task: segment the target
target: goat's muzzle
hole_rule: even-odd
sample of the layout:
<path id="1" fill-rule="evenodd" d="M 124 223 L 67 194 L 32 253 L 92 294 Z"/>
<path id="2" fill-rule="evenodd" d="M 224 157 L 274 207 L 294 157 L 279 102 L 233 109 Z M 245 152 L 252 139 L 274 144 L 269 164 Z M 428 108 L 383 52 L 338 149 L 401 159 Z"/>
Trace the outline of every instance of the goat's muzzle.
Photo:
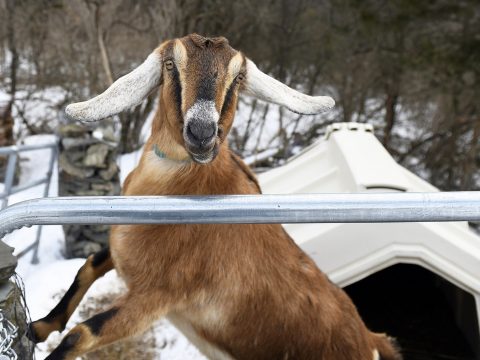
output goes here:
<path id="1" fill-rule="evenodd" d="M 212 142 L 217 132 L 217 126 L 215 122 L 207 122 L 200 120 L 195 119 L 187 124 L 186 129 L 186 135 L 189 142 L 193 144 L 197 147 L 204 147 Z"/>
<path id="2" fill-rule="evenodd" d="M 211 162 L 218 152 L 217 140 L 219 115 L 214 102 L 202 99 L 196 101 L 188 110 L 185 117 L 185 124 L 183 132 L 185 147 L 190 154 L 193 160 L 198 163 L 205 164 Z"/>
<path id="3" fill-rule="evenodd" d="M 218 127 L 216 122 L 196 119 L 190 119 L 186 124 L 183 131 L 183 135 L 186 148 L 195 162 L 204 164 L 210 162 L 216 156 L 217 152 L 216 150 L 215 152 Z"/>

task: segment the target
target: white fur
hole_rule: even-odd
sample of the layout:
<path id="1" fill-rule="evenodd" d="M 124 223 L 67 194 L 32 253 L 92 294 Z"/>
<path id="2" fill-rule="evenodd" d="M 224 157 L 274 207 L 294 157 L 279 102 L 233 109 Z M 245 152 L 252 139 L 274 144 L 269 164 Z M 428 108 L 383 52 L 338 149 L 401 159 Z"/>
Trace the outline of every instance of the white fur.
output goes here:
<path id="1" fill-rule="evenodd" d="M 215 105 L 215 101 L 205 100 L 197 100 L 188 110 L 186 114 L 186 125 L 188 125 L 189 121 L 195 119 L 207 122 L 214 121 L 212 122 L 218 123 L 220 117 Z"/>
<path id="2" fill-rule="evenodd" d="M 378 352 L 377 349 L 374 349 L 373 354 L 373 360 L 380 360 L 380 357 Z"/>
<path id="3" fill-rule="evenodd" d="M 231 356 L 220 349 L 206 340 L 197 333 L 191 323 L 179 314 L 170 313 L 166 316 L 168 320 L 190 340 L 199 350 L 201 352 L 210 359 L 215 360 L 235 360 Z"/>
<path id="4" fill-rule="evenodd" d="M 181 40 L 177 39 L 174 42 L 173 55 L 175 62 L 179 75 L 181 87 L 181 98 L 183 103 L 181 105 L 182 111 L 185 112 L 184 105 L 186 97 L 186 91 L 187 87 L 186 85 L 187 81 L 185 77 L 186 70 L 188 57 L 187 51 Z"/>
<path id="5" fill-rule="evenodd" d="M 228 80 L 227 78 L 227 83 L 230 84 L 234 78 L 238 75 L 241 70 L 242 65 L 243 61 L 243 57 L 241 53 L 239 52 L 233 57 L 232 58 L 229 62 L 227 70 L 227 74 Z"/>
<path id="6" fill-rule="evenodd" d="M 173 52 L 173 56 L 175 60 L 177 67 L 181 67 L 182 68 L 186 66 L 186 62 L 188 55 L 187 56 L 187 51 L 181 40 L 177 39 L 174 42 Z"/>
<path id="7" fill-rule="evenodd" d="M 311 115 L 321 113 L 334 107 L 335 102 L 331 97 L 325 96 L 309 96 L 301 93 L 289 87 L 259 70 L 255 64 L 251 60 L 247 59 L 247 73 L 244 91 L 249 95 L 253 96 L 262 100 L 284 106 L 297 113 Z"/>
<path id="8" fill-rule="evenodd" d="M 160 84 L 162 69 L 162 63 L 161 56 L 154 50 L 143 63 L 131 72 L 118 79 L 103 93 L 87 101 L 72 104 L 66 107 L 65 112 L 69 118 L 86 122 L 97 121 L 119 113 L 138 104 L 155 88 Z"/>
<path id="9" fill-rule="evenodd" d="M 202 164 L 207 164 L 211 162 L 213 157 L 213 153 L 209 153 L 207 158 L 203 158 L 195 157 L 195 155 L 193 155 L 195 159 L 196 162 Z"/>

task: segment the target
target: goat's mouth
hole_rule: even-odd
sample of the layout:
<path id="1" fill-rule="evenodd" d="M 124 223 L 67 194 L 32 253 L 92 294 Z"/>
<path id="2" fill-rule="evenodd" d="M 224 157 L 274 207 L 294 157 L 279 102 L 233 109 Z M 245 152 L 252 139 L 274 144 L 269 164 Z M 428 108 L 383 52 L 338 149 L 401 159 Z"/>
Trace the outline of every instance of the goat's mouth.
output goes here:
<path id="1" fill-rule="evenodd" d="M 191 151 L 188 151 L 192 159 L 195 163 L 202 164 L 207 164 L 211 162 L 216 156 L 218 152 L 218 147 L 214 146 L 212 150 L 205 152 L 200 153 L 196 153 Z"/>
<path id="2" fill-rule="evenodd" d="M 212 124 L 211 128 L 205 128 L 203 124 L 193 126 L 187 123 L 183 130 L 183 135 L 185 147 L 193 161 L 199 164 L 208 164 L 215 158 L 218 153 L 218 146 L 217 141 L 218 137 L 216 124 Z"/>

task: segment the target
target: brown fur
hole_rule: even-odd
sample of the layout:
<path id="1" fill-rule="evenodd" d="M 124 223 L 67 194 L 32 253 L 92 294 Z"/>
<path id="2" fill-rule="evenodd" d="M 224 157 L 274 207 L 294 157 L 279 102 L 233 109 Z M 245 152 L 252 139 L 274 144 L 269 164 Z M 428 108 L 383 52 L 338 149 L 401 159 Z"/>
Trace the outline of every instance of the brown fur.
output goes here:
<path id="1" fill-rule="evenodd" d="M 121 225 L 112 227 L 110 242 L 112 259 L 117 270 L 127 283 L 129 293 L 112 307 L 116 311 L 76 326 L 69 334 L 78 334 L 59 348 L 51 359 L 66 359 L 143 330 L 154 320 L 161 316 L 167 316 L 205 352 L 214 358 L 259 359 L 316 359 L 333 360 L 372 359 L 376 348 L 385 360 L 401 359 L 387 339 L 371 333 L 361 320 L 355 307 L 344 291 L 332 284 L 309 257 L 297 246 L 280 225 L 232 225 Z M 181 39 L 164 43 L 158 50 L 164 59 L 175 58 L 182 87 L 182 104 L 176 103 L 174 74 L 164 69 L 159 109 L 154 120 L 152 133 L 138 166 L 127 178 L 122 192 L 126 195 L 178 195 L 259 194 L 260 190 L 254 174 L 236 155 L 230 153 L 225 137 L 232 125 L 240 84 L 228 66 L 233 56 L 238 56 L 237 71 L 245 72 L 245 59 L 222 39 L 207 39 L 195 34 Z M 203 166 L 189 160 L 189 154 L 184 145 L 182 134 L 184 112 L 195 102 L 199 85 L 207 76 L 214 76 L 216 83 L 215 104 L 221 116 L 219 123 L 223 130 L 216 140 L 218 154 L 212 162 Z M 151 151 L 156 144 L 169 159 L 160 159 Z M 227 90 L 234 85 L 229 105 L 224 107 Z"/>

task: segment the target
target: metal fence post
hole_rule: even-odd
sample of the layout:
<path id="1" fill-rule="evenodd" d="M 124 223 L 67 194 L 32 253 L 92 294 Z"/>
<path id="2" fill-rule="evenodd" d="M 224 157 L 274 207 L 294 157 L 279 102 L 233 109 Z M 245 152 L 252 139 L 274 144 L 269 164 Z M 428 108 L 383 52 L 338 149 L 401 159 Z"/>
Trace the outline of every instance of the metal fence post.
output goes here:
<path id="1" fill-rule="evenodd" d="M 53 172 L 53 168 L 55 161 L 57 153 L 57 146 L 53 146 L 55 147 L 51 147 L 49 164 L 48 171 L 46 177 L 47 179 L 44 190 L 43 197 L 48 197 L 49 190 L 51 183 L 51 179 Z M 37 229 L 36 239 L 33 244 L 33 252 L 31 262 L 33 264 L 39 264 L 38 251 L 43 226 L 39 225 Z"/>
<path id="2" fill-rule="evenodd" d="M 0 155 L 4 155 L 8 156 L 8 159 L 3 190 L 0 194 L 1 202 L 1 210 L 8 206 L 9 197 L 14 194 L 41 184 L 46 184 L 42 196 L 47 197 L 53 172 L 53 168 L 56 158 L 58 141 L 53 142 L 55 143 L 51 143 L 36 145 L 17 145 L 5 147 L 0 147 Z M 13 186 L 17 161 L 20 152 L 36 150 L 41 150 L 43 149 L 50 149 L 50 157 L 47 172 L 45 176 L 37 180 L 25 184 Z M 38 248 L 42 231 L 42 227 L 40 224 L 36 233 L 35 242 L 16 255 L 19 259 L 33 249 L 33 253 L 31 261 L 33 264 L 38 263 Z"/>

